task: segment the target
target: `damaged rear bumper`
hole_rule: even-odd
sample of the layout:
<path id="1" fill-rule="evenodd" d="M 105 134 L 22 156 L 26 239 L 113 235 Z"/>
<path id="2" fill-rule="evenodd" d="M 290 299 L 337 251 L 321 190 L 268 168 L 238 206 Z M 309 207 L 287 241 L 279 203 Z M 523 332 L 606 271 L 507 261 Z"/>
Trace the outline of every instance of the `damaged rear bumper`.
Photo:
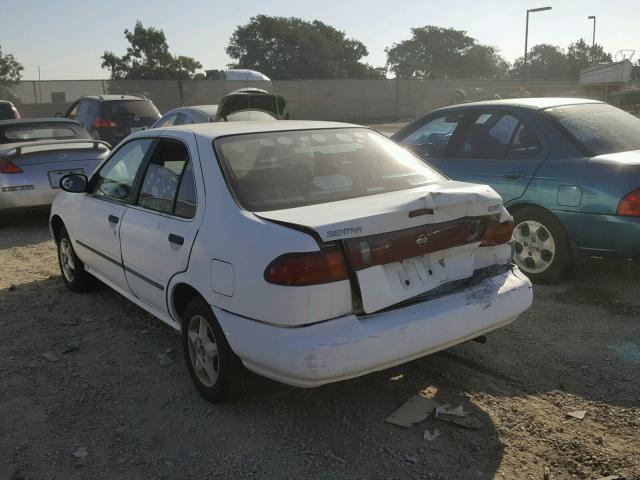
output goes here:
<path id="1" fill-rule="evenodd" d="M 313 387 L 362 375 L 394 366 L 438 351 L 471 339 L 509 323 L 532 304 L 531 282 L 515 267 L 499 274 L 489 277 L 456 293 L 364 317 L 349 315 L 316 324 L 294 328 L 283 328 L 248 319 L 214 307 L 214 311 L 233 350 L 250 370 L 283 383 L 301 387 Z"/>

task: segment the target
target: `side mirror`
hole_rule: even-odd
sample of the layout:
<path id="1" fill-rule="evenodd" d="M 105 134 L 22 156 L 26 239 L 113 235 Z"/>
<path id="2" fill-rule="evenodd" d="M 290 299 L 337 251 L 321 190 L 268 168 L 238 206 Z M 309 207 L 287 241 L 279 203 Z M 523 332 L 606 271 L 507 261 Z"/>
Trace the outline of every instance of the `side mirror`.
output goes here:
<path id="1" fill-rule="evenodd" d="M 87 188 L 88 180 L 86 176 L 82 174 L 68 174 L 61 177 L 60 182 L 60 187 L 63 191 L 67 192 L 76 193 L 82 193 L 86 192 Z"/>

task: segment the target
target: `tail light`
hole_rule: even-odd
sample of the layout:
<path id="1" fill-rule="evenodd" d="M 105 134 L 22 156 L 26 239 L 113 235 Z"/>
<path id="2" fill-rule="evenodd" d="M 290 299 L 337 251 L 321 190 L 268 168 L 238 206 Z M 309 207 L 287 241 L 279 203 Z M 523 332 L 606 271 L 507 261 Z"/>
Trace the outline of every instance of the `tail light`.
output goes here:
<path id="1" fill-rule="evenodd" d="M 0 158 L 0 173 L 4 174 L 8 174 L 23 173 L 23 170 L 18 167 L 15 163 L 6 158 Z"/>
<path id="2" fill-rule="evenodd" d="M 513 231 L 513 224 L 512 220 L 500 223 L 496 222 L 490 222 L 487 226 L 481 240 L 481 246 L 494 246 L 507 243 L 511 240 Z"/>
<path id="3" fill-rule="evenodd" d="M 640 216 L 640 189 L 631 192 L 624 197 L 620 202 L 617 209 L 617 214 L 623 216 Z"/>
<path id="4" fill-rule="evenodd" d="M 294 286 L 304 286 L 334 282 L 348 279 L 348 272 L 344 256 L 340 249 L 336 247 L 328 247 L 319 252 L 307 253 L 295 253 L 282 255 L 273 261 L 265 270 L 264 277 L 267 282 L 279 285 Z"/>
<path id="5" fill-rule="evenodd" d="M 97 128 L 116 128 L 117 124 L 113 121 L 109 119 L 99 117 L 95 119 L 94 126 Z"/>

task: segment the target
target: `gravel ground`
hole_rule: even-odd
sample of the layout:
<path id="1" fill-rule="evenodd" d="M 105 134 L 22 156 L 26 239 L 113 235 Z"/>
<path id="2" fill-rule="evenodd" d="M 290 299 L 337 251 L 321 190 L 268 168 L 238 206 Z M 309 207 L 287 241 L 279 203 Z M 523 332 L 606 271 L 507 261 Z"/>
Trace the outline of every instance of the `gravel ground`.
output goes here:
<path id="1" fill-rule="evenodd" d="M 188 376 L 178 336 L 171 329 L 104 286 L 82 296 L 66 291 L 60 278 L 53 244 L 49 237 L 45 215 L 12 218 L 0 230 L 0 451 L 0 479 L 181 478 L 459 479 L 593 479 L 610 475 L 640 480 L 640 268 L 631 262 L 589 261 L 574 268 L 568 280 L 556 286 L 536 287 L 534 306 L 515 323 L 489 335 L 486 345 L 470 342 L 402 366 L 349 381 L 310 390 L 292 388 L 252 375 L 246 396 L 232 404 L 210 405 L 197 394 Z M 466 407 L 482 426 L 474 431 L 431 418 L 409 430 L 382 421 L 412 395 L 430 387 L 439 401 Z M 442 434 L 433 442 L 423 441 L 423 432 L 437 428 Z M 586 410 L 583 420 L 567 417 L 567 412 Z"/>

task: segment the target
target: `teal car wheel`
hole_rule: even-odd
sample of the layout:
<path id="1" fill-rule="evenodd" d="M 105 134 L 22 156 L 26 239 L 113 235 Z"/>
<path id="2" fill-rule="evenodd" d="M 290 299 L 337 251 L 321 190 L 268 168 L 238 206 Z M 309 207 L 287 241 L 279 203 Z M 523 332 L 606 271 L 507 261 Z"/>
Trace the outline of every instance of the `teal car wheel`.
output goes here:
<path id="1" fill-rule="evenodd" d="M 571 253 L 567 237 L 560 223 L 552 214 L 541 209 L 533 208 L 526 208 L 514 213 L 513 243 L 514 247 L 513 260 L 524 273 L 535 283 L 551 283 L 560 279 L 571 261 Z"/>

